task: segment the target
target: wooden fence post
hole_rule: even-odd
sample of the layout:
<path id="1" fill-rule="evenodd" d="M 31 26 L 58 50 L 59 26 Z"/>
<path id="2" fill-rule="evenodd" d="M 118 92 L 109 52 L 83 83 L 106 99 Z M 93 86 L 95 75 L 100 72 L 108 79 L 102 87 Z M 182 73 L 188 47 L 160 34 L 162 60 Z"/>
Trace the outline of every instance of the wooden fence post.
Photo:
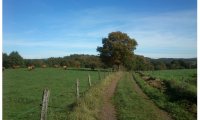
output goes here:
<path id="1" fill-rule="evenodd" d="M 77 79 L 76 85 L 77 89 L 76 87 L 77 100 L 78 100 L 80 96 L 79 93 L 79 79 Z"/>
<path id="2" fill-rule="evenodd" d="M 89 86 L 91 87 L 92 86 L 91 83 L 90 74 L 88 74 L 88 78 Z"/>
<path id="3" fill-rule="evenodd" d="M 47 89 L 44 89 L 43 96 L 42 106 L 41 115 L 41 119 L 39 120 L 47 120 L 47 114 L 48 104 L 50 93 L 51 92 Z"/>

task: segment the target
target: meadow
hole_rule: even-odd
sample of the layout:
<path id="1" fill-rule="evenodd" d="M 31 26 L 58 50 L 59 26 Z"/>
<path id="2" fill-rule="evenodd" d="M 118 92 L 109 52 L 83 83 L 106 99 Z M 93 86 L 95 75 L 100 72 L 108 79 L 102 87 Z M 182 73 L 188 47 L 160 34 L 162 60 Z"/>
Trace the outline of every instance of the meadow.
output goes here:
<path id="1" fill-rule="evenodd" d="M 133 73 L 134 78 L 139 85 L 146 94 L 161 108 L 165 110 L 170 113 L 173 118 L 177 120 L 195 120 L 197 116 L 197 70 L 195 69 L 186 69 L 182 70 L 170 70 L 150 71 L 146 71 L 135 73 Z"/>
<path id="2" fill-rule="evenodd" d="M 99 82 L 99 78 L 98 71 L 82 70 L 64 70 L 60 68 L 36 68 L 35 70 L 29 71 L 26 69 L 20 68 L 22 69 L 6 69 L 3 73 L 3 120 L 17 120 L 22 119 L 27 120 L 32 120 L 39 119 L 40 115 L 42 99 L 43 90 L 47 87 L 50 91 L 49 105 L 48 112 L 48 120 L 62 119 L 66 119 L 67 115 L 71 110 L 76 99 L 76 88 L 75 83 L 78 78 L 80 82 L 80 95 L 83 96 L 85 92 L 89 89 L 88 74 L 90 74 L 91 80 L 93 85 Z M 102 72 L 100 72 L 102 78 L 106 75 Z"/>

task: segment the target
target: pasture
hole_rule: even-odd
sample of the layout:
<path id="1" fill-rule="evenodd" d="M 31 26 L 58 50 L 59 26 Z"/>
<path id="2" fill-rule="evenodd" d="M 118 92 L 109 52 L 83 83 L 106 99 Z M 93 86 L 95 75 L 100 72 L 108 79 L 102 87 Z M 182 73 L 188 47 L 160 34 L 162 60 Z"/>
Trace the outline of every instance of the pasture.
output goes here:
<path id="1" fill-rule="evenodd" d="M 96 84 L 100 81 L 99 78 L 98 71 L 76 70 L 64 70 L 60 68 L 37 68 L 34 70 L 30 71 L 20 68 L 22 69 L 6 69 L 3 73 L 3 116 L 4 120 L 17 120 L 21 119 L 28 120 L 35 120 L 40 118 L 40 115 L 43 91 L 46 87 L 50 89 L 50 93 L 48 113 L 48 120 L 62 119 L 66 119 L 67 115 L 71 110 L 76 99 L 76 87 L 75 85 L 77 77 L 80 81 L 80 95 L 82 96 L 89 88 L 88 78 L 88 74 L 90 74 L 92 84 Z M 100 72 L 102 78 L 107 74 Z"/>

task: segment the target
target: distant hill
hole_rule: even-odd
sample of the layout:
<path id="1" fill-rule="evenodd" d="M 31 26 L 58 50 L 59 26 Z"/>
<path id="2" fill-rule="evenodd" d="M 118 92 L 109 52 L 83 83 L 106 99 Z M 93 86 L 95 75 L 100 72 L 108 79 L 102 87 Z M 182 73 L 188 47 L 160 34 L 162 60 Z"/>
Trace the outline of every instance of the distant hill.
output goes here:
<path id="1" fill-rule="evenodd" d="M 167 70 L 168 69 L 183 69 L 185 68 L 187 69 L 190 68 L 188 69 L 193 68 L 197 68 L 197 58 L 161 58 L 157 59 L 147 58 L 155 67 L 157 64 L 165 64 Z"/>
<path id="2" fill-rule="evenodd" d="M 161 61 L 165 63 L 170 63 L 175 60 L 181 60 L 187 63 L 195 63 L 193 64 L 197 63 L 197 58 L 161 58 L 157 59 L 147 58 L 151 61 Z"/>

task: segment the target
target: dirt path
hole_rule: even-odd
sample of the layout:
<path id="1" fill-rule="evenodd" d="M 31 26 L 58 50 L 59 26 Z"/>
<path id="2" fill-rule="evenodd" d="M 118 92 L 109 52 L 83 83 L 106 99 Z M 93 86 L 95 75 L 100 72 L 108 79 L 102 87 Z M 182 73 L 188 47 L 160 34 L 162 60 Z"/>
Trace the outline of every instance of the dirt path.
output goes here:
<path id="1" fill-rule="evenodd" d="M 103 107 L 101 111 L 101 114 L 100 119 L 103 120 L 117 120 L 115 108 L 111 101 L 112 96 L 113 97 L 117 84 L 119 80 L 113 80 L 109 86 L 105 91 L 105 93 L 103 97 Z M 147 102 L 144 103 L 146 103 L 155 110 L 160 119 L 161 120 L 172 120 L 172 119 L 167 112 L 164 111 L 160 109 L 155 105 L 153 101 L 151 101 L 148 97 L 141 89 L 137 84 L 131 75 L 132 74 L 129 74 L 129 78 L 132 82 L 133 80 L 133 88 L 134 90 L 138 95 L 139 96 Z"/>
<path id="2" fill-rule="evenodd" d="M 137 94 L 138 92 L 138 95 L 142 97 L 144 100 L 145 98 L 145 101 L 149 103 L 152 107 L 153 108 L 155 109 L 157 113 L 160 117 L 162 120 L 172 120 L 172 119 L 169 114 L 165 111 L 157 107 L 154 102 L 150 100 L 148 96 L 143 92 L 136 82 L 131 75 L 129 75 L 131 80 L 133 81 L 133 89 L 134 89 Z"/>
<path id="3" fill-rule="evenodd" d="M 103 96 L 104 103 L 101 113 L 101 120 L 117 120 L 116 116 L 116 112 L 114 107 L 112 103 L 111 104 L 111 99 L 114 94 L 115 90 L 118 80 L 113 80 L 111 84 L 109 86 L 105 91 L 104 98 Z"/>

